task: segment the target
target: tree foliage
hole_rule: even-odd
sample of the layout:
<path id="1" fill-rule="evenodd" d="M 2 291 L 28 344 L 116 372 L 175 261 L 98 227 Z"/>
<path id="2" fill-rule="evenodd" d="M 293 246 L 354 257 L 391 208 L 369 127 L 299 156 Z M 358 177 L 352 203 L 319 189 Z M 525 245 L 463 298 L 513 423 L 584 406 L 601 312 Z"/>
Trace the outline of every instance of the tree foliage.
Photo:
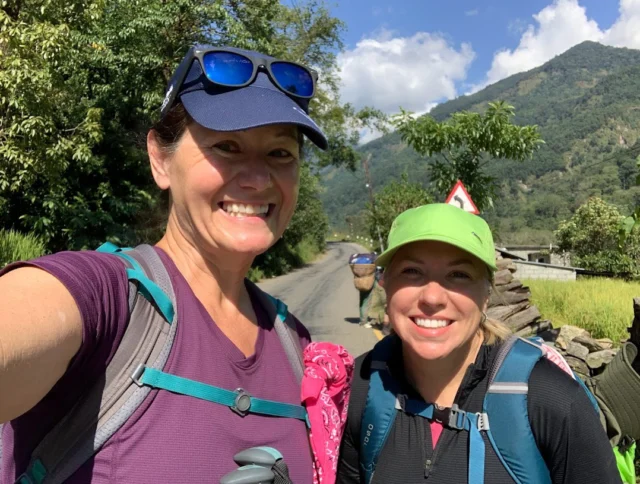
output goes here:
<path id="1" fill-rule="evenodd" d="M 467 112 L 454 113 L 449 120 L 439 122 L 429 115 L 416 118 L 410 113 L 404 110 L 394 120 L 394 124 L 397 128 L 403 141 L 407 143 L 420 155 L 427 157 L 436 156 L 430 167 L 430 177 L 438 192 L 444 194 L 450 190 L 457 180 L 462 180 L 478 208 L 482 210 L 491 204 L 497 185 L 496 180 L 483 171 L 483 167 L 492 159 L 508 159 L 520 161 L 530 158 L 542 142 L 536 126 L 517 126 L 511 122 L 515 112 L 514 107 L 502 101 L 490 102 L 485 113 Z"/>
<path id="2" fill-rule="evenodd" d="M 145 134 L 157 114 L 169 77 L 191 44 L 211 43 L 259 50 L 272 55 L 310 65 L 322 73 L 318 96 L 311 104 L 312 115 L 329 135 L 332 150 L 321 157 L 309 147 L 309 158 L 322 163 L 351 166 L 356 156 L 352 146 L 357 137 L 357 127 L 382 120 L 374 109 L 358 111 L 339 102 L 336 54 L 342 47 L 343 22 L 332 16 L 322 0 L 307 0 L 288 6 L 274 0 L 47 0 L 38 1 L 0 0 L 0 226 L 27 232 L 32 231 L 45 242 L 48 250 L 92 248 L 106 239 L 131 246 L 145 237 L 158 236 L 158 214 L 163 208 L 149 172 L 144 143 Z M 312 190 L 313 176 L 305 171 L 302 190 Z M 324 225 L 315 223 L 307 228 L 311 233 Z"/>
<path id="3" fill-rule="evenodd" d="M 559 251 L 569 252 L 574 266 L 596 271 L 610 272 L 616 275 L 629 276 L 639 274 L 640 265 L 640 232 L 636 231 L 631 232 L 624 240 L 624 245 L 620 247 L 619 231 L 621 222 L 625 219 L 616 207 L 594 196 L 580 207 L 570 219 L 561 223 L 555 233 Z"/>
<path id="4" fill-rule="evenodd" d="M 370 235 L 373 240 L 378 241 L 378 228 L 383 241 L 387 240 L 393 220 L 405 210 L 429 203 L 433 201 L 428 192 L 418 183 L 410 182 L 407 174 L 403 173 L 399 181 L 393 181 L 384 186 L 374 197 L 374 204 L 369 203 L 367 206 L 367 220 Z"/>

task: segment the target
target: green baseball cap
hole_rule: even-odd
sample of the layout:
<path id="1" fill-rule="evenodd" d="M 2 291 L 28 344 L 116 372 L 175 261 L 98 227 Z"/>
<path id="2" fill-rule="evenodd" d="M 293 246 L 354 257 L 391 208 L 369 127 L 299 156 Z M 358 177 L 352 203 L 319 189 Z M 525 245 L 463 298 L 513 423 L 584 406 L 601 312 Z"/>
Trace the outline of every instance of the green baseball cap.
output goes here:
<path id="1" fill-rule="evenodd" d="M 455 206 L 442 203 L 425 205 L 407 210 L 399 215 L 392 224 L 388 238 L 388 248 L 376 259 L 376 265 L 383 267 L 387 266 L 399 248 L 410 243 L 420 241 L 437 241 L 449 244 L 459 248 L 475 256 L 487 265 L 491 271 L 496 271 L 495 250 L 491 231 L 487 223 L 481 217 L 467 212 Z"/>

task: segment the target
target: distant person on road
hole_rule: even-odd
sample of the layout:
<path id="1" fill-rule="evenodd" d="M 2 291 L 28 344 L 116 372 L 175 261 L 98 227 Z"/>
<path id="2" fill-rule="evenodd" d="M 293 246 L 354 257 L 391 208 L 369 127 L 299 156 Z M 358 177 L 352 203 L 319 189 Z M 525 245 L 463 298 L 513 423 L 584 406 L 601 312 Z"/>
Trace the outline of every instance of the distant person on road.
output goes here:
<path id="1" fill-rule="evenodd" d="M 112 246 L 107 253 L 88 251 L 59 253 L 6 267 L 0 277 L 0 413 L 3 449 L 0 483 L 39 482 L 59 471 L 68 483 L 219 482 L 222 476 L 237 467 L 232 458 L 237 452 L 256 445 L 271 446 L 283 454 L 294 483 L 313 482 L 312 458 L 305 416 L 299 413 L 301 401 L 300 368 L 294 368 L 271 316 L 286 318 L 298 353 L 311 342 L 307 329 L 245 278 L 254 258 L 276 243 L 291 220 L 297 202 L 303 137 L 325 150 L 328 140 L 307 113 L 316 88 L 316 73 L 304 66 L 242 49 L 201 46 L 190 49 L 169 83 L 159 119 L 146 137 L 152 175 L 159 188 L 170 192 L 171 205 L 165 235 L 151 249 L 152 258 L 168 273 L 177 304 L 166 304 L 164 289 L 142 277 L 145 273 Z M 147 398 L 106 442 L 95 444 L 91 434 L 88 457 L 68 472 L 40 457 L 39 443 L 84 395 L 85 390 L 104 383 L 105 373 L 130 325 L 130 288 L 146 299 L 173 324 L 179 324 L 163 373 L 144 366 L 123 378 L 133 388 L 152 388 Z M 214 403 L 221 393 L 230 403 Z M 273 406 L 263 401 L 280 403 L 272 417 Z M 254 408 L 255 399 L 263 400 L 261 408 Z M 212 386 L 225 391 L 213 396 Z M 293 415 L 282 417 L 283 408 Z"/>
<path id="2" fill-rule="evenodd" d="M 375 262 L 377 255 L 374 251 L 370 253 L 356 253 L 351 255 L 349 259 L 349 264 L 354 276 L 354 284 L 358 292 L 359 300 L 359 325 L 367 328 L 371 328 L 369 321 L 369 309 L 371 304 L 372 294 L 376 283 L 377 273 Z"/>
<path id="3" fill-rule="evenodd" d="M 537 343 L 513 338 L 503 324 L 487 319 L 486 313 L 496 266 L 492 234 L 484 219 L 447 204 L 433 204 L 407 210 L 395 219 L 389 237 L 388 248 L 375 263 L 385 268 L 382 282 L 387 294 L 387 310 L 394 333 L 379 342 L 372 351 L 357 358 L 346 431 L 342 443 L 337 483 L 344 484 L 468 483 L 472 484 L 533 483 L 620 483 L 615 458 L 590 397 L 574 376 L 550 361 Z"/>

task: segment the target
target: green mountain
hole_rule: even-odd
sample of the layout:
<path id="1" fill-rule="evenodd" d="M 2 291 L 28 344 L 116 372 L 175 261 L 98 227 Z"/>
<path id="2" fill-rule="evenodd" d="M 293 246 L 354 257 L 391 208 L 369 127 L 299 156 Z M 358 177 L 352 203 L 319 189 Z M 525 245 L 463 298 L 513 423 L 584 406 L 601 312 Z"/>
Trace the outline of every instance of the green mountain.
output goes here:
<path id="1" fill-rule="evenodd" d="M 531 159 L 522 163 L 499 160 L 490 161 L 486 171 L 500 181 L 501 189 L 493 208 L 484 214 L 496 230 L 500 241 L 510 243 L 546 243 L 551 241 L 559 221 L 568 218 L 588 197 L 596 195 L 616 204 L 626 214 L 640 201 L 640 187 L 634 187 L 637 170 L 635 160 L 640 152 L 640 50 L 608 47 L 592 42 L 583 42 L 535 69 L 506 78 L 472 95 L 464 96 L 437 106 L 429 114 L 438 120 L 443 120 L 458 110 L 481 111 L 492 100 L 505 100 L 516 107 L 516 124 L 537 124 L 546 144 Z M 335 230 L 345 230 L 351 221 L 357 229 L 363 225 L 362 215 L 368 196 L 362 171 L 352 172 L 333 168 L 323 172 L 323 203 Z M 371 154 L 371 179 L 375 190 L 406 171 L 411 179 L 429 186 L 428 167 L 430 160 L 421 157 L 403 143 L 397 134 L 392 133 L 361 147 L 363 154 Z M 443 199 L 443 194 L 434 194 L 437 200 Z"/>

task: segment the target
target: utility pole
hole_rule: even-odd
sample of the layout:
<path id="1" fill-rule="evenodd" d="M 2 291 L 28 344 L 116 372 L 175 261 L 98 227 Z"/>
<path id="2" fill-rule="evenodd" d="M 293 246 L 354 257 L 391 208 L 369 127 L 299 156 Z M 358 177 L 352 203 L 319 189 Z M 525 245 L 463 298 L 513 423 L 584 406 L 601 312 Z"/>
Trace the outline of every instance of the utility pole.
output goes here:
<path id="1" fill-rule="evenodd" d="M 380 228 L 377 222 L 375 203 L 374 195 L 373 190 L 369 168 L 369 163 L 372 155 L 370 152 L 366 157 L 362 159 L 362 164 L 364 169 L 366 185 L 368 189 L 370 201 L 372 209 L 374 221 L 376 228 L 378 234 L 380 247 L 382 252 L 385 250 L 384 245 L 383 239 L 381 233 Z"/>

